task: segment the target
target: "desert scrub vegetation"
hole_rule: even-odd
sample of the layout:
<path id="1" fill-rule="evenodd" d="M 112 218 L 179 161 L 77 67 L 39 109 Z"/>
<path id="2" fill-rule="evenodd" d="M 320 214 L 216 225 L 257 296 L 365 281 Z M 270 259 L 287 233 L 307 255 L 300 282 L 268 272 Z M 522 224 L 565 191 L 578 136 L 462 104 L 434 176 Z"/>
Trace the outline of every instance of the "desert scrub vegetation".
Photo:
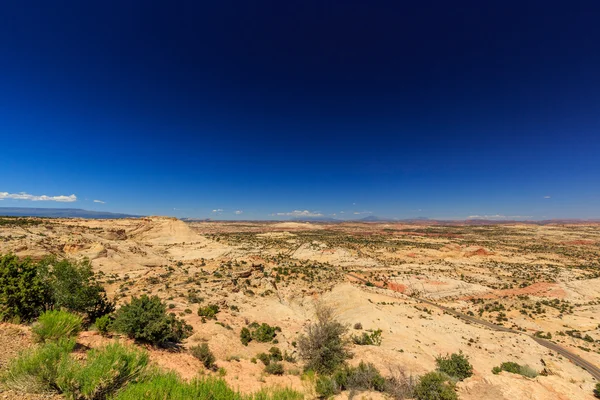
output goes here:
<path id="1" fill-rule="evenodd" d="M 465 355 L 461 351 L 458 353 L 454 353 L 450 355 L 442 356 L 438 356 L 436 359 L 437 369 L 438 371 L 458 380 L 461 381 L 473 375 L 473 368 Z"/>
<path id="2" fill-rule="evenodd" d="M 190 348 L 190 352 L 192 355 L 203 363 L 204 367 L 210 370 L 216 370 L 216 366 L 215 363 L 216 359 L 214 355 L 209 348 L 208 343 L 202 343 L 201 345 L 197 345 Z"/>
<path id="3" fill-rule="evenodd" d="M 455 385 L 449 376 L 441 372 L 434 371 L 420 377 L 414 389 L 413 395 L 415 400 L 458 400 L 458 396 L 455 390 Z"/>
<path id="4" fill-rule="evenodd" d="M 593 392 L 596 398 L 600 398 L 600 383 L 598 383 L 595 386 L 595 390 L 594 388 Z"/>
<path id="5" fill-rule="evenodd" d="M 315 308 L 316 321 L 308 325 L 304 334 L 301 334 L 297 343 L 300 357 L 305 361 L 305 369 L 314 371 L 323 374 L 332 373 L 348 359 L 352 356 L 347 349 L 348 340 L 344 337 L 349 328 L 336 320 L 333 308 L 322 303 L 316 303 Z"/>
<path id="6" fill-rule="evenodd" d="M 148 355 L 145 351 L 115 343 L 96 349 L 89 350 L 85 363 L 70 357 L 63 358 L 59 367 L 60 373 L 57 379 L 57 385 L 62 393 L 66 395 L 67 399 L 80 400 L 98 400 L 107 398 L 129 383 L 133 382 L 143 374 L 148 364 Z"/>
<path id="7" fill-rule="evenodd" d="M 179 344 L 183 340 L 191 335 L 192 327 L 179 319 L 173 315 L 167 314 L 166 305 L 162 302 L 158 296 L 149 297 L 145 294 L 140 297 L 132 297 L 131 302 L 125 304 L 116 312 L 115 319 L 111 326 L 116 331 L 125 334 L 139 342 L 143 342 L 162 347 Z"/>
<path id="8" fill-rule="evenodd" d="M 215 304 L 211 304 L 204 307 L 200 307 L 198 310 L 198 314 L 201 318 L 202 316 L 202 321 L 205 322 L 208 318 L 208 320 L 213 319 L 217 319 L 216 315 L 220 312 L 219 306 Z"/>
<path id="9" fill-rule="evenodd" d="M 114 311 L 114 304 L 109 301 L 103 288 L 97 283 L 89 261 L 73 262 L 66 260 L 58 261 L 53 257 L 48 257 L 37 263 L 27 259 L 22 260 L 13 255 L 0 256 L 0 316 L 2 320 L 22 321 L 27 322 L 34 319 L 46 310 L 57 309 L 62 309 L 82 315 L 86 324 L 94 322 L 96 318 Z"/>
<path id="10" fill-rule="evenodd" d="M 100 317 L 95 321 L 94 325 L 97 331 L 103 336 L 108 336 L 109 333 L 112 327 L 113 318 L 109 315 L 105 315 L 101 317 Z"/>
<path id="11" fill-rule="evenodd" d="M 510 373 L 517 374 L 530 378 L 535 378 L 538 374 L 534 369 L 527 365 L 521 365 L 515 362 L 503 362 L 500 366 L 494 367 L 491 372 L 498 375 L 501 371 L 505 371 Z"/>
<path id="12" fill-rule="evenodd" d="M 56 342 L 46 343 L 25 351 L 9 363 L 7 370 L 2 376 L 2 381 L 6 387 L 22 392 L 33 393 L 55 392 L 64 394 L 67 399 L 80 400 L 106 400 L 119 389 L 137 378 L 145 369 L 148 363 L 148 357 L 146 352 L 118 344 L 112 344 L 102 348 L 89 351 L 86 361 L 75 360 L 70 354 L 75 345 L 75 341 L 71 339 L 62 339 Z"/>
<path id="13" fill-rule="evenodd" d="M 240 333 L 240 339 L 243 345 L 247 346 L 249 342 L 254 341 L 262 343 L 274 342 L 277 332 L 281 332 L 281 328 L 277 326 L 273 327 L 265 323 L 260 324 L 256 322 L 253 322 L 247 326 L 249 327 L 243 327 Z"/>
<path id="14" fill-rule="evenodd" d="M 75 347 L 75 341 L 72 339 L 63 339 L 56 342 L 52 342 L 48 343 L 28 349 L 20 353 L 19 356 L 10 361 L 5 371 L 0 377 L 0 381 L 8 388 L 16 391 L 30 393 L 39 393 L 51 391 L 60 391 L 57 382 L 61 360 Z"/>
<path id="15" fill-rule="evenodd" d="M 416 380 L 411 375 L 406 375 L 402 369 L 391 370 L 389 376 L 383 377 L 379 370 L 371 363 L 366 363 L 361 361 L 358 366 L 353 367 L 345 364 L 337 369 L 332 375 L 319 375 L 315 381 L 315 392 L 319 398 L 329 398 L 346 390 L 352 393 L 356 391 L 375 391 L 383 393 L 389 397 L 395 399 L 405 399 L 413 397 Z"/>
<path id="16" fill-rule="evenodd" d="M 17 257 L 13 255 L 5 255 L 0 257 L 0 318 L 4 320 L 29 321 L 35 318 L 43 311 L 51 306 L 51 296 L 49 287 L 40 270 L 36 264 L 27 259 L 21 260 Z"/>
<path id="17" fill-rule="evenodd" d="M 52 310 L 42 313 L 38 320 L 32 327 L 32 332 L 36 341 L 39 342 L 58 341 L 59 339 L 66 338 L 76 337 L 81 330 L 82 326 L 82 318 L 76 315 L 60 310 Z"/>
<path id="18" fill-rule="evenodd" d="M 6 370 L 0 377 L 1 381 L 7 388 L 27 393 L 60 393 L 70 400 L 128 400 L 132 399 L 181 400 L 196 399 L 205 400 L 300 400 L 304 397 L 298 392 L 285 388 L 267 388 L 250 395 L 243 395 L 233 390 L 221 379 L 210 377 L 185 382 L 174 372 L 164 372 L 155 367 L 150 367 L 147 352 L 134 346 L 127 346 L 117 343 L 88 351 L 85 357 L 74 357 L 70 354 L 75 346 L 75 341 L 62 339 L 56 342 L 50 342 L 28 349 L 10 362 Z"/>
<path id="19" fill-rule="evenodd" d="M 148 378 L 127 387 L 115 396 L 113 400 L 137 400 L 141 399 L 154 400 L 186 400 L 190 399 L 203 400 L 300 400 L 304 398 L 302 394 L 289 388 L 265 388 L 253 394 L 243 395 L 229 387 L 224 380 L 214 377 L 205 377 L 186 382 L 173 372 L 159 372 Z"/>
<path id="20" fill-rule="evenodd" d="M 352 335 L 351 339 L 354 344 L 359 345 L 371 345 L 380 346 L 382 342 L 382 338 L 381 336 L 382 332 L 381 328 L 371 332 L 364 332 L 360 335 Z"/>

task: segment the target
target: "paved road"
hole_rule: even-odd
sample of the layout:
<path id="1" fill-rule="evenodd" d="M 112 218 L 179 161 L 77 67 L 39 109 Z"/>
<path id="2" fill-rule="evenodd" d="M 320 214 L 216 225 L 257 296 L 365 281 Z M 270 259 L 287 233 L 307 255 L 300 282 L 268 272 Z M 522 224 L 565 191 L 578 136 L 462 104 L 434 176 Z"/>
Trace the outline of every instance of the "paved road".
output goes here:
<path id="1" fill-rule="evenodd" d="M 557 344 L 544 339 L 539 338 L 529 334 L 499 325 L 480 319 L 473 317 L 455 310 L 438 304 L 429 300 L 420 298 L 411 297 L 416 300 L 425 303 L 449 313 L 469 322 L 487 327 L 496 331 L 507 332 L 516 334 L 525 335 L 530 337 L 539 344 L 561 355 L 588 372 L 596 379 L 600 381 L 600 368 L 563 347 Z M 367 280 L 351 273 L 348 273 L 347 275 L 364 283 L 367 283 Z"/>

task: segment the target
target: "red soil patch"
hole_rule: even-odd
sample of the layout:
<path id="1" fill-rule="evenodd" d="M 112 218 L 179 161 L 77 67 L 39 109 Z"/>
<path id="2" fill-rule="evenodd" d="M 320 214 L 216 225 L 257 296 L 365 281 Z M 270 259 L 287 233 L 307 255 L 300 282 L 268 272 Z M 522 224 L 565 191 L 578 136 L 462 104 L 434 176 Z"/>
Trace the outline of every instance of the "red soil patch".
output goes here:
<path id="1" fill-rule="evenodd" d="M 479 256 L 483 256 L 494 255 L 495 253 L 487 250 L 483 248 L 480 248 L 474 251 L 468 252 L 465 253 L 465 257 Z"/>
<path id="2" fill-rule="evenodd" d="M 387 288 L 390 290 L 401 293 L 405 293 L 406 289 L 407 289 L 405 285 L 403 284 L 396 283 L 392 283 L 388 282 L 387 284 Z"/>

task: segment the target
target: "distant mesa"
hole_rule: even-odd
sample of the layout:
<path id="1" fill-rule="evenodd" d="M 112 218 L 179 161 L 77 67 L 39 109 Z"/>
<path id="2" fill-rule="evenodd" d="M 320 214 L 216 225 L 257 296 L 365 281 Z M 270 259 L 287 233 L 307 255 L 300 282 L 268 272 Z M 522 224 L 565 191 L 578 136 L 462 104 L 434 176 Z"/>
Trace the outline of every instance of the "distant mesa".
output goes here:
<path id="1" fill-rule="evenodd" d="M 114 213 L 102 211 L 95 211 L 72 208 L 40 208 L 18 207 L 0 207 L 0 216 L 21 217 L 37 217 L 60 218 L 76 218 L 99 219 L 138 218 L 142 216 L 119 213 Z"/>

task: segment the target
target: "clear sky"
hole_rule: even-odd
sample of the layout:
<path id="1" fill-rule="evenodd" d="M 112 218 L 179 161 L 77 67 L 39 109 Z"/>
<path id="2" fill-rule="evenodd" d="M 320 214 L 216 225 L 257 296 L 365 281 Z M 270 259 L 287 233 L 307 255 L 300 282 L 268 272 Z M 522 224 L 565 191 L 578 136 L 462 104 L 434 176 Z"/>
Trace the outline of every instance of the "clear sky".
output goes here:
<path id="1" fill-rule="evenodd" d="M 230 219 L 267 219 L 317 215 L 339 218 L 386 217 L 466 218 L 470 216 L 525 219 L 600 218 L 600 2 L 586 1 L 304 1 L 21 1 L 2 1 L 0 15 L 0 206 L 41 207 L 69 207 L 130 213 Z"/>

